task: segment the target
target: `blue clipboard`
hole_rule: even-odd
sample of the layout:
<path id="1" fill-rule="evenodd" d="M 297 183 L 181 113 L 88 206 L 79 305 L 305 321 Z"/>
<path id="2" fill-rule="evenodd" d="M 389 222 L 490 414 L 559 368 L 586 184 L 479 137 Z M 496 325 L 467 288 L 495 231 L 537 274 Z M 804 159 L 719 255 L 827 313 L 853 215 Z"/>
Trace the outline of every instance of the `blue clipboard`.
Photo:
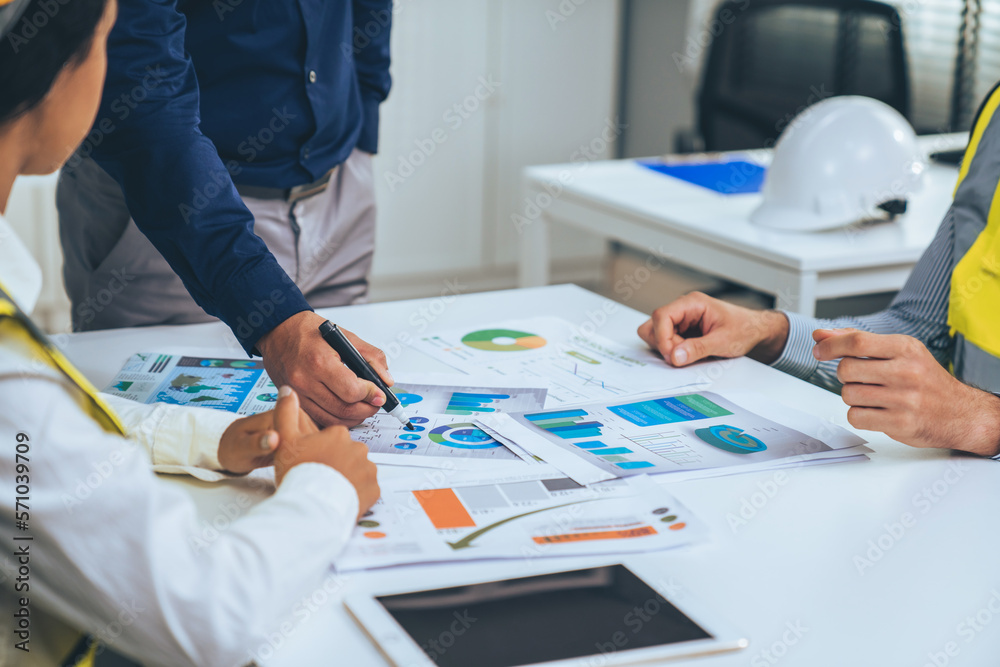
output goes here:
<path id="1" fill-rule="evenodd" d="M 657 161 L 638 161 L 638 164 L 657 172 L 710 190 L 720 194 L 743 194 L 760 192 L 766 172 L 765 167 L 743 160 L 732 160 L 723 162 L 666 163 Z"/>

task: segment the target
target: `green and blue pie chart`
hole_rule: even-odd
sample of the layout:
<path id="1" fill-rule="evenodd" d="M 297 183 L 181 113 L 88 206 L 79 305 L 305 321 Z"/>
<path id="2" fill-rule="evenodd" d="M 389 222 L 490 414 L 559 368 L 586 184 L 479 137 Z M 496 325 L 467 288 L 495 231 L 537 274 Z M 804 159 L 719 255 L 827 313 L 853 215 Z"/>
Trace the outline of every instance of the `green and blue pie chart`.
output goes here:
<path id="1" fill-rule="evenodd" d="M 428 436 L 431 441 L 441 445 L 461 449 L 487 449 L 501 446 L 499 443 L 473 423 L 456 423 L 438 427 L 430 431 Z"/>
<path id="2" fill-rule="evenodd" d="M 746 433 L 740 428 L 723 424 L 695 430 L 696 436 L 705 442 L 721 450 L 737 454 L 749 454 L 764 451 L 767 447 L 761 440 Z"/>
<path id="3" fill-rule="evenodd" d="M 469 347 L 486 351 L 524 351 L 544 347 L 547 343 L 546 339 L 533 333 L 507 329 L 487 329 L 469 333 L 461 339 L 462 343 Z"/>

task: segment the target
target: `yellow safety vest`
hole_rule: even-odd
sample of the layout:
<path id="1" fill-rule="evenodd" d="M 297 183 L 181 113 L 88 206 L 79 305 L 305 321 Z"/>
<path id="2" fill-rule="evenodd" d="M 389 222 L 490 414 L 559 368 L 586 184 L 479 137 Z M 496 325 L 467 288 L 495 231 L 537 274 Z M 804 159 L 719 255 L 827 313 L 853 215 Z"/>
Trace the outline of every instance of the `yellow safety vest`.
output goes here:
<path id="1" fill-rule="evenodd" d="M 125 435 L 125 430 L 115 413 L 100 397 L 96 389 L 72 364 L 17 305 L 0 283 L 0 339 L 16 340 L 32 352 L 33 360 L 55 369 L 67 378 L 77 389 L 77 399 L 82 409 L 89 415 L 107 432 L 118 435 Z M 94 667 L 100 643 L 83 636 L 63 665 L 67 667 Z"/>
<path id="2" fill-rule="evenodd" d="M 952 336 L 961 335 L 967 341 L 995 357 L 1000 357 L 1000 181 L 990 204 L 986 225 L 969 249 L 956 265 L 951 278 L 948 321 Z M 973 128 L 968 146 L 963 159 L 956 191 L 967 175 L 971 164 L 984 133 L 1000 103 L 1000 87 L 996 87 L 987 99 L 980 112 Z"/>

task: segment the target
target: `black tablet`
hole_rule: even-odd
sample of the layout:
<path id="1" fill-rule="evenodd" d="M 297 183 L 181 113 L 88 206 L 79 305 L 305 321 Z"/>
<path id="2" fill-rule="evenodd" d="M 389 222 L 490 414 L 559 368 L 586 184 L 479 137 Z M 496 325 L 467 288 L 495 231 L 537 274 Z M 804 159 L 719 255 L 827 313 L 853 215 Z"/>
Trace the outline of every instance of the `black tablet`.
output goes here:
<path id="1" fill-rule="evenodd" d="M 625 665 L 651 660 L 697 656 L 741 649 L 749 643 L 720 620 L 686 597 L 681 604 L 669 599 L 668 592 L 652 585 L 621 563 L 586 569 L 555 572 L 506 580 L 465 583 L 438 589 L 401 592 L 374 592 L 347 597 L 346 606 L 394 665 L 437 665 L 441 667 L 514 667 L 532 665 L 584 666 L 594 664 L 594 658 L 600 655 L 602 665 Z"/>

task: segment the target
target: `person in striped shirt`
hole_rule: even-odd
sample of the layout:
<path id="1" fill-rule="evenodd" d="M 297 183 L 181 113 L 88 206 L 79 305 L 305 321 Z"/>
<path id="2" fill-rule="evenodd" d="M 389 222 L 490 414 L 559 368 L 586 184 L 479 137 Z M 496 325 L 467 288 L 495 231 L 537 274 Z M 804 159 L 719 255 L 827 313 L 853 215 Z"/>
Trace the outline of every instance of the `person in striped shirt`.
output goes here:
<path id="1" fill-rule="evenodd" d="M 1000 85 L 989 94 L 977 116 L 961 168 L 953 202 L 933 240 L 904 286 L 887 309 L 871 315 L 820 320 L 782 311 L 756 311 L 729 304 L 699 293 L 688 294 L 656 310 L 637 332 L 673 366 L 685 366 L 704 358 L 746 356 L 840 394 L 849 408 L 848 420 L 856 428 L 883 432 L 891 438 L 911 446 L 955 449 L 1000 459 L 1000 396 L 1000 388 L 1000 114 L 995 113 L 1000 103 Z"/>

